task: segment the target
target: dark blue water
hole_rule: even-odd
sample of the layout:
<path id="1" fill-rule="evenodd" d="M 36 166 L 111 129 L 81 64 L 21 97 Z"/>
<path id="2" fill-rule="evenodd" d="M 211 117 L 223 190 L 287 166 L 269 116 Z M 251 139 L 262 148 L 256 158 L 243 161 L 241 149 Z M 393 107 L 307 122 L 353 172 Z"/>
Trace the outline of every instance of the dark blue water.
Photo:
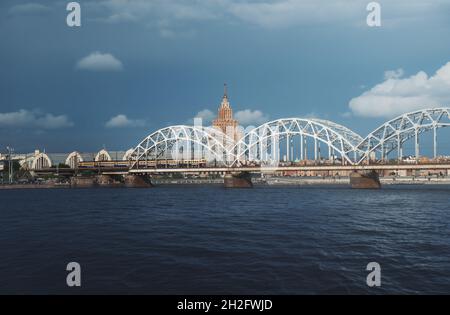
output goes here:
<path id="1" fill-rule="evenodd" d="M 156 294 L 216 294 L 409 293 L 450 293 L 450 186 L 407 186 L 387 187 L 378 191 L 353 190 L 342 187 L 259 187 L 247 190 L 226 190 L 219 186 L 161 186 L 153 189 L 28 190 L 0 191 L 1 204 L 0 209 L 0 293 L 133 293 Z M 82 270 L 82 288 L 66 287 L 66 264 L 72 261 L 80 262 Z M 377 261 L 382 267 L 382 287 L 370 289 L 366 284 L 366 264 Z"/>

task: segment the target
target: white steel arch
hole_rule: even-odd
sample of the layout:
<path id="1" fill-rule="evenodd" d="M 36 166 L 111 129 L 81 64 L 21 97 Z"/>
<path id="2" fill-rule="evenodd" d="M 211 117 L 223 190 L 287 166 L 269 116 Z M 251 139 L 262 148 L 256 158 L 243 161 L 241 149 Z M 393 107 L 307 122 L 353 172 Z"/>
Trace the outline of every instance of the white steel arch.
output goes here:
<path id="1" fill-rule="evenodd" d="M 162 159 L 172 159 L 177 160 L 194 158 L 195 159 L 204 159 L 209 162 L 214 161 L 226 165 L 230 164 L 234 161 L 234 157 L 230 150 L 233 145 L 233 140 L 220 131 L 214 128 L 180 125 L 175 126 L 171 126 L 157 130 L 142 140 L 129 155 L 129 159 L 132 161 L 131 168 L 138 166 L 138 161 L 145 161 Z"/>
<path id="2" fill-rule="evenodd" d="M 125 153 L 122 158 L 123 161 L 127 161 L 130 160 L 134 151 L 134 148 L 129 148 L 131 149 L 128 149 Z"/>
<path id="3" fill-rule="evenodd" d="M 314 156 L 317 160 L 317 147 L 319 142 L 326 144 L 328 146 L 330 156 L 332 151 L 339 153 L 343 161 L 353 164 L 361 152 L 357 151 L 357 145 L 362 141 L 362 137 L 345 127 L 330 121 L 317 119 L 293 118 L 285 118 L 268 122 L 258 127 L 253 129 L 242 137 L 233 150 L 236 155 L 236 161 L 232 164 L 238 164 L 239 162 L 257 160 L 264 160 L 264 147 L 273 145 L 273 139 L 287 139 L 286 145 L 289 146 L 289 137 L 300 135 L 301 157 L 303 159 L 304 149 L 304 143 L 308 137 L 314 139 Z M 288 153 L 290 148 L 287 148 Z"/>
<path id="4" fill-rule="evenodd" d="M 418 159 L 420 155 L 419 139 L 421 134 L 429 131 L 433 131 L 433 154 L 436 159 L 437 153 L 437 128 L 450 127 L 450 108 L 445 107 L 441 108 L 425 109 L 403 114 L 385 123 L 370 133 L 356 148 L 363 153 L 358 161 L 358 164 L 371 157 L 371 154 L 379 154 L 383 161 L 391 151 L 396 150 L 398 159 L 403 156 L 402 147 L 403 143 L 414 137 L 415 158 Z"/>
<path id="5" fill-rule="evenodd" d="M 75 151 L 71 153 L 70 153 L 66 159 L 65 162 L 66 165 L 73 169 L 77 167 L 79 162 L 83 162 L 83 159 L 79 152 Z"/>
<path id="6" fill-rule="evenodd" d="M 42 152 L 41 152 L 34 157 L 31 164 L 31 169 L 34 170 L 39 170 L 47 168 L 49 168 L 52 166 L 52 162 L 48 155 L 46 153 Z"/>
<path id="7" fill-rule="evenodd" d="M 131 162 L 132 168 L 137 166 L 137 161 L 165 159 L 169 158 L 178 159 L 179 147 L 186 147 L 186 143 L 197 146 L 197 150 L 193 150 L 194 154 L 200 150 L 201 158 L 206 151 L 208 161 L 213 160 L 229 166 L 236 166 L 243 162 L 264 160 L 262 146 L 271 146 L 273 137 L 279 140 L 286 140 L 286 146 L 290 145 L 290 136 L 301 136 L 300 146 L 303 147 L 304 139 L 314 139 L 314 159 L 317 159 L 317 144 L 323 143 L 328 146 L 330 156 L 335 153 L 339 154 L 342 160 L 350 164 L 357 165 L 370 158 L 372 154 L 379 154 L 383 160 L 392 151 L 397 150 L 398 157 L 402 158 L 402 144 L 414 137 L 416 157 L 419 157 L 419 137 L 423 132 L 434 131 L 433 141 L 434 155 L 437 156 L 437 129 L 450 126 L 450 107 L 425 109 L 403 114 L 385 123 L 373 131 L 364 140 L 360 135 L 341 125 L 327 120 L 299 118 L 284 118 L 265 123 L 249 131 L 237 142 L 215 128 L 183 125 L 171 126 L 157 130 L 142 140 L 132 151 L 128 151 L 126 155 Z M 303 152 L 305 148 L 301 148 L 301 154 L 303 160 Z"/>
<path id="8" fill-rule="evenodd" d="M 98 162 L 98 161 L 102 162 L 103 161 L 111 161 L 112 159 L 109 153 L 104 149 L 103 149 L 99 151 L 95 157 L 94 160 Z"/>

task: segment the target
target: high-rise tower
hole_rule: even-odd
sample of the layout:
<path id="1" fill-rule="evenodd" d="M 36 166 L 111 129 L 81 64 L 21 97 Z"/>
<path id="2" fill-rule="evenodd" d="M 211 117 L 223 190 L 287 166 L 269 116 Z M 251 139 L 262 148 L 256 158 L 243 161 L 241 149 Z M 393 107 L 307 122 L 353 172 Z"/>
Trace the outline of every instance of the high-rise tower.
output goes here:
<path id="1" fill-rule="evenodd" d="M 224 133 L 229 135 L 236 140 L 237 136 L 237 131 L 238 121 L 233 118 L 233 114 L 232 109 L 229 102 L 227 92 L 227 86 L 228 85 L 224 84 L 224 94 L 220 105 L 218 110 L 218 114 L 217 118 L 213 122 L 213 127 L 220 129 Z M 228 134 L 232 131 L 232 135 Z M 228 128 L 228 133 L 226 132 Z"/>

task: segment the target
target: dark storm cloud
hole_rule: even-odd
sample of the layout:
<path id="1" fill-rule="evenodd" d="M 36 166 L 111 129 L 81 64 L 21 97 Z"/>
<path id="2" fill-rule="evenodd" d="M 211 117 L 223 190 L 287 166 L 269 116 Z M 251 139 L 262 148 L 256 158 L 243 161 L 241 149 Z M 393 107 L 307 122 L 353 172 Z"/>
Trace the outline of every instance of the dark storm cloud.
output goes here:
<path id="1" fill-rule="evenodd" d="M 25 150 L 43 147 L 56 151 L 95 150 L 104 145 L 112 149 L 130 148 L 154 129 L 163 127 L 169 122 L 176 124 L 185 122 L 199 112 L 215 114 L 221 99 L 223 82 L 229 83 L 230 104 L 243 120 L 259 122 L 266 118 L 274 119 L 286 116 L 301 116 L 310 113 L 335 120 L 363 133 L 377 126 L 381 120 L 363 120 L 347 114 L 349 101 L 371 87 L 379 83 L 385 71 L 402 68 L 406 77 L 422 71 L 431 74 L 449 61 L 450 47 L 442 38 L 449 38 L 448 5 L 443 1 L 382 1 L 383 27 L 372 30 L 365 26 L 367 0 L 341 1 L 309 0 L 305 1 L 159 0 L 125 0 L 80 1 L 82 12 L 82 27 L 69 28 L 66 24 L 66 1 L 0 1 L 0 112 L 8 119 L 31 115 L 20 110 L 40 108 L 42 113 L 27 121 L 49 118 L 64 124 L 63 116 L 74 128 L 61 128 L 37 134 L 16 125 L 3 125 L 0 137 L 0 147 L 12 142 Z M 115 125 L 140 128 L 104 128 L 113 117 Z"/>

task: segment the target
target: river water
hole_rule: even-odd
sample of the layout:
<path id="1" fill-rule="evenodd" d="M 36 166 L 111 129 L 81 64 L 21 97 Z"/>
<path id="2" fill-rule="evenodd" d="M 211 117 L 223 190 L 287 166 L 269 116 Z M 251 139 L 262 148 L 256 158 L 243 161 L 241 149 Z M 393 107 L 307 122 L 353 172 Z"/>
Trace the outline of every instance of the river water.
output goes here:
<path id="1" fill-rule="evenodd" d="M 23 294 L 63 293 L 222 294 L 313 294 L 450 293 L 450 186 L 441 185 L 405 186 L 387 186 L 380 190 L 351 190 L 345 186 L 331 187 L 279 187 L 259 186 L 252 189 L 227 190 L 218 185 L 161 186 L 150 189 L 86 189 L 0 190 L 1 205 L 0 209 L 0 293 Z M 69 288 L 66 284 L 66 265 L 73 260 L 81 265 L 81 288 Z M 371 288 L 366 285 L 366 267 L 369 262 L 378 262 L 381 267 L 381 287 Z"/>

